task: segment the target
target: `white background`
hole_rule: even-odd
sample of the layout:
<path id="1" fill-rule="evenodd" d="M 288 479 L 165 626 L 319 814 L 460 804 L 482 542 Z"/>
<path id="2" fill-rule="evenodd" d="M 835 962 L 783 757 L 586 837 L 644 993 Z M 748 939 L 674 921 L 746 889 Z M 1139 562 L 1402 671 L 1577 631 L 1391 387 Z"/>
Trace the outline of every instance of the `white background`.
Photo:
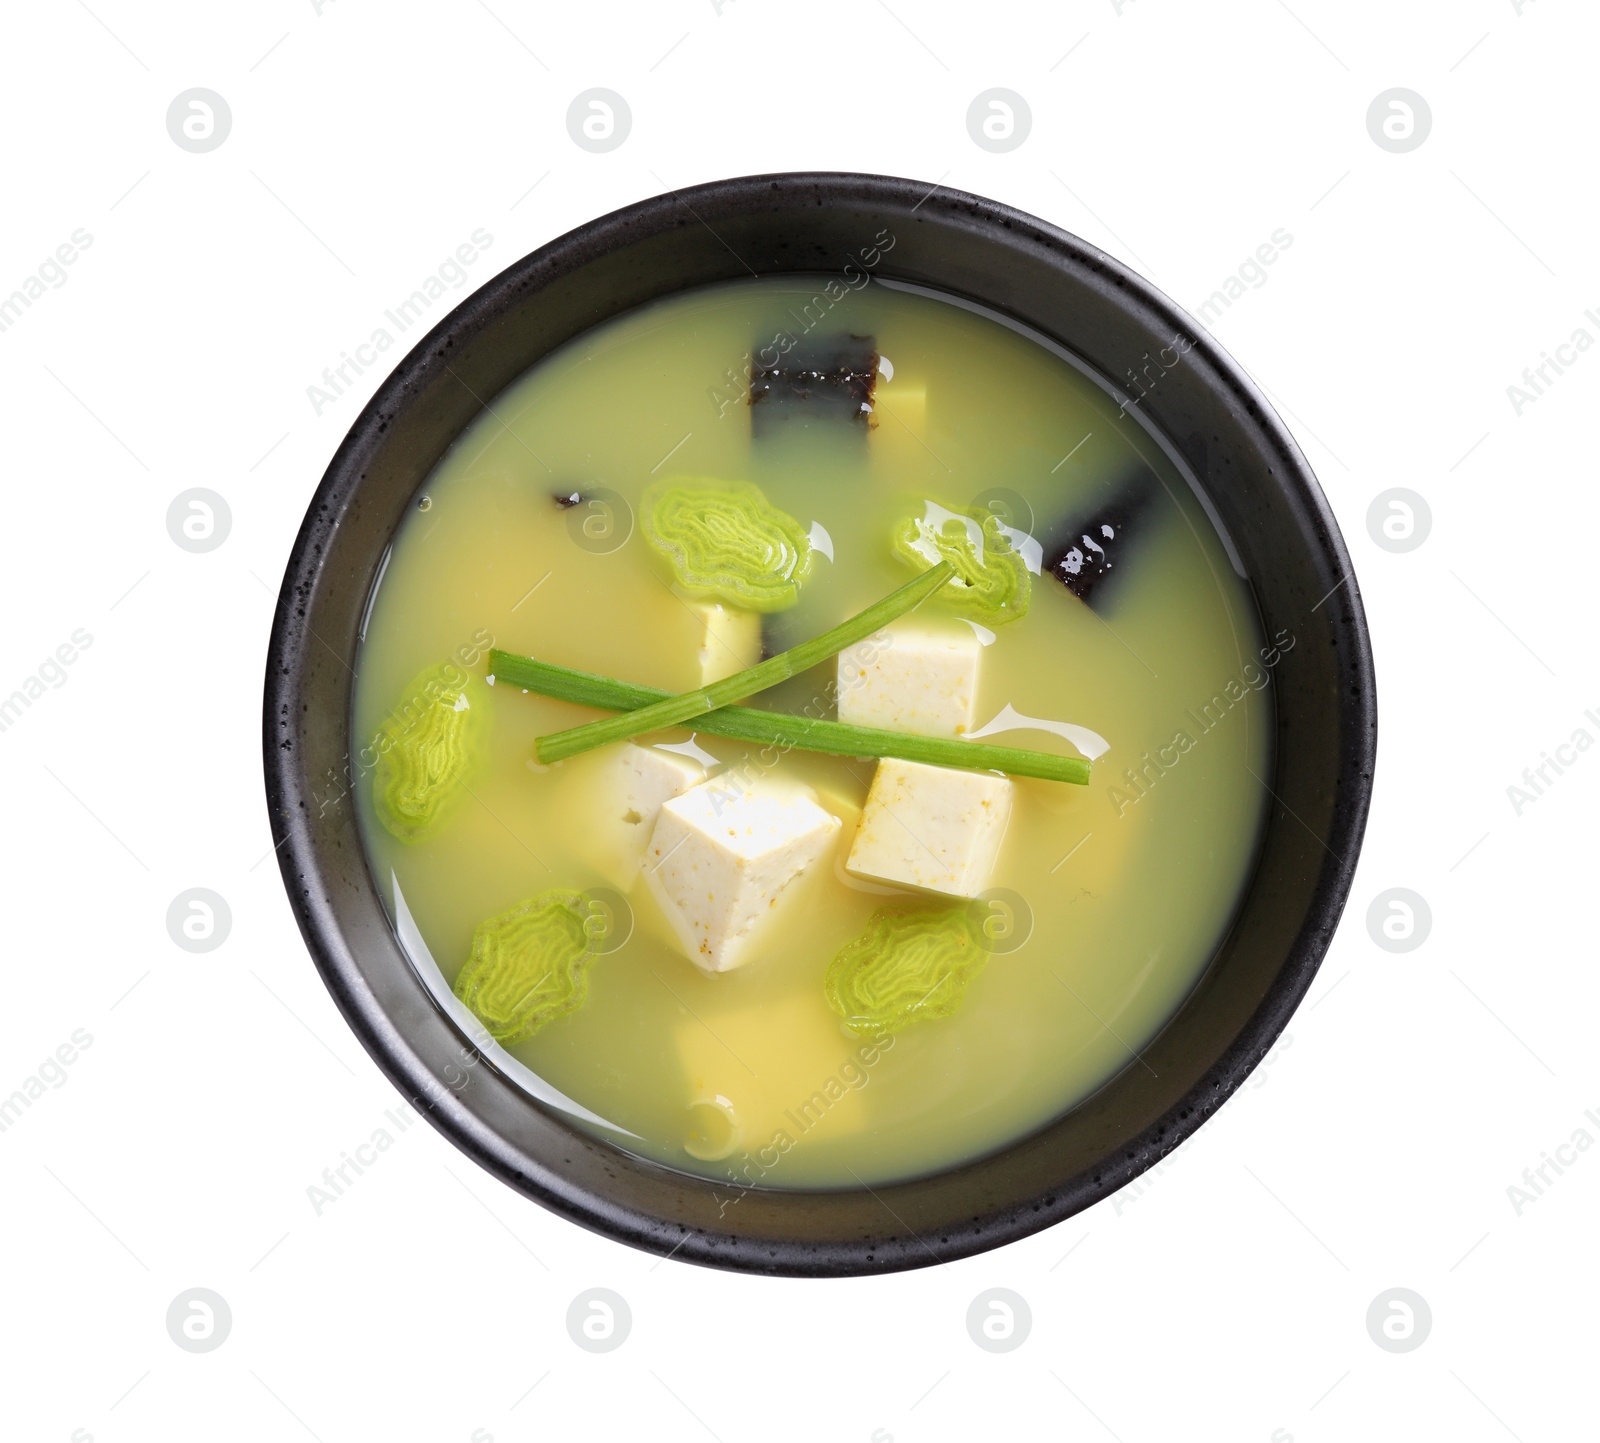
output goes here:
<path id="1" fill-rule="evenodd" d="M 1591 1435 L 1600 1148 L 1576 1152 L 1519 1211 L 1507 1189 L 1580 1129 L 1600 1141 L 1591 824 L 1600 753 L 1586 752 L 1519 814 L 1506 789 L 1600 710 L 1594 647 L 1592 413 L 1600 356 L 1586 352 L 1518 415 L 1506 389 L 1600 308 L 1594 249 L 1594 10 L 1573 0 L 1359 0 L 1089 0 L 971 7 L 906 0 L 734 0 L 551 6 L 520 0 L 263 0 L 247 5 L 93 0 L 7 9 L 0 114 L 7 140 L 0 297 L 82 227 L 93 245 L 0 336 L 7 486 L 0 697 L 21 686 L 80 627 L 93 641 L 1 736 L 9 976 L 0 1013 L 0 1097 L 83 1028 L 94 1041 L 1 1135 L 0 1435 L 31 1440 L 658 1438 L 662 1440 L 1075 1438 L 1539 1440 Z M 265 638 L 285 556 L 320 474 L 379 373 L 316 415 L 305 390 L 479 226 L 494 236 L 466 289 L 577 223 L 664 188 L 746 172 L 813 167 L 900 173 L 997 197 L 1075 231 L 1133 266 L 1192 311 L 1280 226 L 1294 243 L 1212 330 L 1272 394 L 1319 474 L 1350 545 L 1373 627 L 1383 718 L 1376 797 L 1348 917 L 1274 1060 L 1155 1177 L 1032 1240 L 964 1262 L 880 1279 L 810 1283 L 723 1275 L 613 1246 L 517 1197 L 418 1124 L 318 1217 L 306 1189 L 385 1121 L 398 1099 L 337 1016 L 299 940 L 274 863 L 260 776 L 258 715 Z M 581 1352 L 564 1326 L 570 1300 L 597 1285 L 627 1298 L 633 1332 L 613 1353 Z M 568 102 L 593 85 L 625 95 L 634 125 L 619 149 L 591 155 L 568 138 Z M 233 929 L 220 949 L 195 956 L 168 939 L 167 905 L 192 886 L 225 896 Z M 168 539 L 168 503 L 196 485 L 225 496 L 233 524 L 222 547 L 193 555 Z M 226 143 L 195 155 L 168 138 L 168 103 L 195 85 L 221 92 L 233 111 Z M 167 1335 L 168 1303 L 196 1285 L 228 1300 L 232 1332 L 215 1352 L 184 1352 Z M 1025 96 L 1034 120 L 1022 146 L 992 155 L 968 138 L 969 102 L 995 85 Z M 1394 85 L 1426 97 L 1433 128 L 1420 148 L 1391 154 L 1368 135 L 1368 103 Z M 1423 945 L 1396 955 L 1369 935 L 1368 904 L 1392 886 L 1420 892 L 1434 919 Z M 1392 1354 L 1368 1336 L 1368 1304 L 1397 1286 L 1426 1298 L 1433 1326 L 1420 1348 Z M 1421 547 L 1394 554 L 1369 534 L 1368 505 L 1396 485 L 1427 498 L 1433 527 Z M 992 1286 L 1028 1300 L 1032 1334 L 1006 1355 L 974 1346 L 965 1313 Z"/>

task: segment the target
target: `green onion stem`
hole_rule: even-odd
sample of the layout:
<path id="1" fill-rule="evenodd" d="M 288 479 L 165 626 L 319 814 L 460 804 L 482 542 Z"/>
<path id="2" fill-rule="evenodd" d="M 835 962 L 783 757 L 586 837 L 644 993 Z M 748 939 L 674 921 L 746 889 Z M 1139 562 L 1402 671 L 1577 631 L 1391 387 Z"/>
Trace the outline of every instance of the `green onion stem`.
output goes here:
<path id="1" fill-rule="evenodd" d="M 728 705 L 696 717 L 692 725 L 700 733 L 755 743 L 855 757 L 891 757 L 960 769 L 989 770 L 1081 785 L 1089 783 L 1091 765 L 1086 759 L 957 739 L 930 737 Z M 509 684 L 550 697 L 592 707 L 634 713 L 673 694 L 659 689 L 612 679 L 496 649 L 490 653 L 490 669 L 498 684 Z"/>
<path id="2" fill-rule="evenodd" d="M 907 612 L 949 580 L 954 573 L 948 561 L 940 563 L 861 612 L 804 643 L 703 688 L 664 698 L 638 709 L 536 739 L 535 754 L 539 762 L 552 763 L 590 749 L 682 723 L 737 700 L 762 692 L 816 665 L 866 637 Z"/>

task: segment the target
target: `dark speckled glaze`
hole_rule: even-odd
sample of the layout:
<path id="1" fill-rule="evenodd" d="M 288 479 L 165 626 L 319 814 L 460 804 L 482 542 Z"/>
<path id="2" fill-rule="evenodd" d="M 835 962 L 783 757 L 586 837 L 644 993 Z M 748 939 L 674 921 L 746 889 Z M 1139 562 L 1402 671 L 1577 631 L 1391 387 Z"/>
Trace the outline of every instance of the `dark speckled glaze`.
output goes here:
<path id="1" fill-rule="evenodd" d="M 834 172 L 736 178 L 646 200 L 583 226 L 512 265 L 453 311 L 401 362 L 354 424 L 322 479 L 289 559 L 272 631 L 264 697 L 265 788 L 284 882 L 310 952 L 349 1024 L 393 1083 L 457 1146 L 511 1186 L 576 1222 L 638 1247 L 709 1266 L 797 1276 L 846 1275 L 926 1266 L 1008 1243 L 1064 1219 L 1122 1187 L 1188 1137 L 1243 1082 L 1277 1037 L 1314 978 L 1347 898 L 1367 814 L 1376 746 L 1375 680 L 1363 610 L 1344 543 L 1304 457 L 1251 382 L 1197 325 L 1142 279 L 1074 236 L 994 201 L 902 179 Z M 1045 1128 L 977 1161 L 929 1177 L 870 1190 L 740 1193 L 627 1155 L 564 1124 L 486 1062 L 453 1091 L 463 1036 L 436 1006 L 398 947 L 362 850 L 350 801 L 327 804 L 347 770 L 353 663 L 362 616 L 380 559 L 429 469 L 486 404 L 542 356 L 582 331 L 665 293 L 757 273 L 838 270 L 883 232 L 894 238 L 874 272 L 972 298 L 1066 345 L 1114 379 L 1181 335 L 1194 343 L 1139 404 L 1197 473 L 1247 569 L 1268 637 L 1286 627 L 1297 640 L 1275 669 L 1276 753 L 1261 852 L 1232 927 L 1202 981 L 1136 1064 Z"/>

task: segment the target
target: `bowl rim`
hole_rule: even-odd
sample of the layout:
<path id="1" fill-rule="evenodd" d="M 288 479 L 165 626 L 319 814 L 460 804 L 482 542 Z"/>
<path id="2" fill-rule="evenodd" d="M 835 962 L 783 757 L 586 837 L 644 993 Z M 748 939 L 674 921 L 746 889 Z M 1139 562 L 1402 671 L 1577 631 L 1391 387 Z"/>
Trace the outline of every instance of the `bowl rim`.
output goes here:
<path id="1" fill-rule="evenodd" d="M 843 1276 L 899 1270 L 955 1260 L 1032 1235 L 1109 1196 L 1185 1142 L 1267 1055 L 1314 979 L 1349 896 L 1365 827 L 1376 757 L 1376 688 L 1370 637 L 1351 560 L 1326 498 L 1292 436 L 1246 373 L 1200 324 L 1144 278 L 1081 238 L 1010 205 L 924 181 L 854 172 L 807 171 L 760 174 L 716 180 L 636 201 L 570 230 L 515 261 L 467 296 L 403 356 L 351 424 L 311 498 L 287 561 L 268 643 L 263 704 L 263 744 L 266 799 L 283 881 L 306 947 L 347 1023 L 380 1068 L 428 1120 L 482 1167 L 553 1211 L 617 1241 L 707 1266 L 790 1276 Z M 364 982 L 326 904 L 314 897 L 320 874 L 307 812 L 307 788 L 287 739 L 311 626 L 300 603 L 311 596 L 333 531 L 365 479 L 364 451 L 414 397 L 440 348 L 482 331 L 522 292 L 606 252 L 683 223 L 680 214 L 769 200 L 774 189 L 921 211 L 968 226 L 1020 231 L 1052 253 L 1059 268 L 1156 325 L 1184 333 L 1225 399 L 1249 417 L 1276 485 L 1275 503 L 1289 497 L 1310 517 L 1306 540 L 1345 581 L 1339 631 L 1355 681 L 1338 696 L 1341 756 L 1352 777 L 1331 802 L 1321 871 L 1295 940 L 1246 1023 L 1174 1108 L 1125 1141 L 1092 1174 L 1079 1173 L 1028 1206 L 1000 1204 L 945 1239 L 937 1256 L 909 1228 L 901 1239 L 787 1243 L 781 1238 L 742 1239 L 675 1224 L 611 1197 L 562 1184 L 469 1112 L 454 1095 L 438 1096 L 438 1081 Z M 993 1153 L 926 1176 L 982 1165 Z"/>

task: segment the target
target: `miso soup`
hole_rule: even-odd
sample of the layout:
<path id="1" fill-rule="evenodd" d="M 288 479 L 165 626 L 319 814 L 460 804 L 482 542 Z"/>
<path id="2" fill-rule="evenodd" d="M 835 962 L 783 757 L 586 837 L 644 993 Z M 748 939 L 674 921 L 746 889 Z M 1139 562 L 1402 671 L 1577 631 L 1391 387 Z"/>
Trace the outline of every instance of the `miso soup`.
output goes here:
<path id="1" fill-rule="evenodd" d="M 972 304 L 890 283 L 791 275 L 689 290 L 581 334 L 493 399 L 432 472 L 385 560 L 364 626 L 352 723 L 361 831 L 407 955 L 476 1044 L 469 1065 L 499 1067 L 577 1126 L 661 1164 L 744 1188 L 850 1188 L 924 1174 L 991 1152 L 1050 1121 L 1130 1066 L 1195 985 L 1227 931 L 1256 849 L 1271 751 L 1271 668 L 1294 638 L 1262 636 L 1248 588 L 1199 491 L 1140 413 L 1136 388 L 1117 394 L 1069 355 Z M 637 729 L 645 707 L 681 721 Z"/>

